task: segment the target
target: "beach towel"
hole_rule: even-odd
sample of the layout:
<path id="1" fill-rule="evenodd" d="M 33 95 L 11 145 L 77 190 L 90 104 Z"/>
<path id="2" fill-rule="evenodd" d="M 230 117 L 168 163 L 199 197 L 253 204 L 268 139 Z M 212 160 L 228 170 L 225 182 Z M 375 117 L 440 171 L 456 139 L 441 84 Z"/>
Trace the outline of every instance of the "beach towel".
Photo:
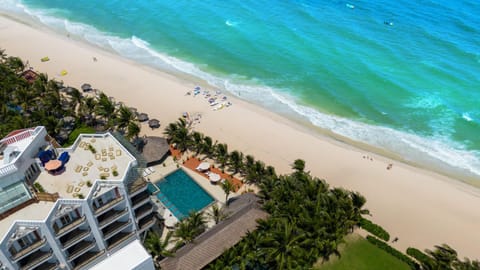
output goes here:
<path id="1" fill-rule="evenodd" d="M 41 58 L 41 62 L 46 62 L 50 60 L 48 56 L 44 56 L 46 57 Z"/>
<path id="2" fill-rule="evenodd" d="M 68 74 L 69 73 L 65 70 L 62 70 L 60 73 L 61 76 L 64 76 Z"/>

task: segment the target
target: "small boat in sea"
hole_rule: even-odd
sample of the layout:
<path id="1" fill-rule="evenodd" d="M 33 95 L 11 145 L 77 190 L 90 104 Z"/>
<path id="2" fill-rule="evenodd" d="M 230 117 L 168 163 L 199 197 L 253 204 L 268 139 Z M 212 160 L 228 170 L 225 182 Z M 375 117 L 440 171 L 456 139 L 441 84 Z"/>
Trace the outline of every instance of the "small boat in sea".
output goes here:
<path id="1" fill-rule="evenodd" d="M 393 26 L 393 22 L 389 21 L 384 21 L 384 24 L 389 26 Z"/>

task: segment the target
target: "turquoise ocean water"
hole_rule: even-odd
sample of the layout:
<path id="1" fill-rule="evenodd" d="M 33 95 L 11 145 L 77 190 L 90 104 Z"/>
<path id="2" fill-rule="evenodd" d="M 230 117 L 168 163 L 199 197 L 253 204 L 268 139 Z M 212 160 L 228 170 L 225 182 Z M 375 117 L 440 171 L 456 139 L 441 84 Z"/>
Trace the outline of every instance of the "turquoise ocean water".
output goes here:
<path id="1" fill-rule="evenodd" d="M 412 162 L 447 172 L 480 178 L 480 18 L 480 2 L 473 0 L 366 1 L 362 0 L 338 1 L 256 1 L 246 0 L 216 1 L 161 1 L 91 0 L 73 1 L 51 0 L 0 0 L 0 10 L 14 16 L 28 16 L 50 27 L 134 60 L 163 70 L 186 73 L 204 80 L 237 96 L 298 121 L 307 121 L 316 126 L 342 136 L 378 147 L 397 154 Z"/>

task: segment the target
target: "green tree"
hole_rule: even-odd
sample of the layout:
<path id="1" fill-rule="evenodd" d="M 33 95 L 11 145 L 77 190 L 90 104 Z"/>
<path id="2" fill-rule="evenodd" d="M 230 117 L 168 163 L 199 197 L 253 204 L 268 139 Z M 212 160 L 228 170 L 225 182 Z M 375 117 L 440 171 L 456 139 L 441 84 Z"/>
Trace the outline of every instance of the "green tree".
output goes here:
<path id="1" fill-rule="evenodd" d="M 221 221 L 227 218 L 227 214 L 225 213 L 224 209 L 220 207 L 216 204 L 213 204 L 211 210 L 211 212 L 208 212 L 207 215 L 217 224 Z"/>
<path id="2" fill-rule="evenodd" d="M 226 180 L 221 183 L 221 187 L 225 194 L 225 201 L 227 206 L 229 205 L 229 201 L 228 198 L 231 193 L 232 192 L 234 191 L 234 187 L 232 183 L 230 181 Z"/>
<path id="3" fill-rule="evenodd" d="M 159 261 L 166 257 L 171 257 L 175 254 L 167 249 L 167 248 L 171 240 L 173 233 L 169 231 L 164 239 L 162 240 L 160 236 L 156 233 L 152 232 L 148 232 L 147 236 L 145 240 L 144 245 L 147 250 L 152 256 L 156 266 L 159 267 Z"/>

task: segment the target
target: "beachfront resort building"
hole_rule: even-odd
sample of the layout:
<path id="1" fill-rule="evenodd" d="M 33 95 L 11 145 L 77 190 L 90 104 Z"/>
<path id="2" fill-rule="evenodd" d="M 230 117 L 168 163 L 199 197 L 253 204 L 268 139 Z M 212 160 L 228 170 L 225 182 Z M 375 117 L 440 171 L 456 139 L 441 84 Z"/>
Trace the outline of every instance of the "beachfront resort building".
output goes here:
<path id="1" fill-rule="evenodd" d="M 128 269 L 154 269 L 152 259 L 140 242 L 146 232 L 155 222 L 155 205 L 151 202 L 147 188 L 147 184 L 138 173 L 144 162 L 129 147 L 122 137 L 109 133 L 101 134 L 84 134 L 79 136 L 73 145 L 67 148 L 61 148 L 47 133 L 44 127 L 38 127 L 15 131 L 0 141 L 0 269 L 88 269 L 94 266 L 100 269 L 122 268 L 128 264 Z"/>

